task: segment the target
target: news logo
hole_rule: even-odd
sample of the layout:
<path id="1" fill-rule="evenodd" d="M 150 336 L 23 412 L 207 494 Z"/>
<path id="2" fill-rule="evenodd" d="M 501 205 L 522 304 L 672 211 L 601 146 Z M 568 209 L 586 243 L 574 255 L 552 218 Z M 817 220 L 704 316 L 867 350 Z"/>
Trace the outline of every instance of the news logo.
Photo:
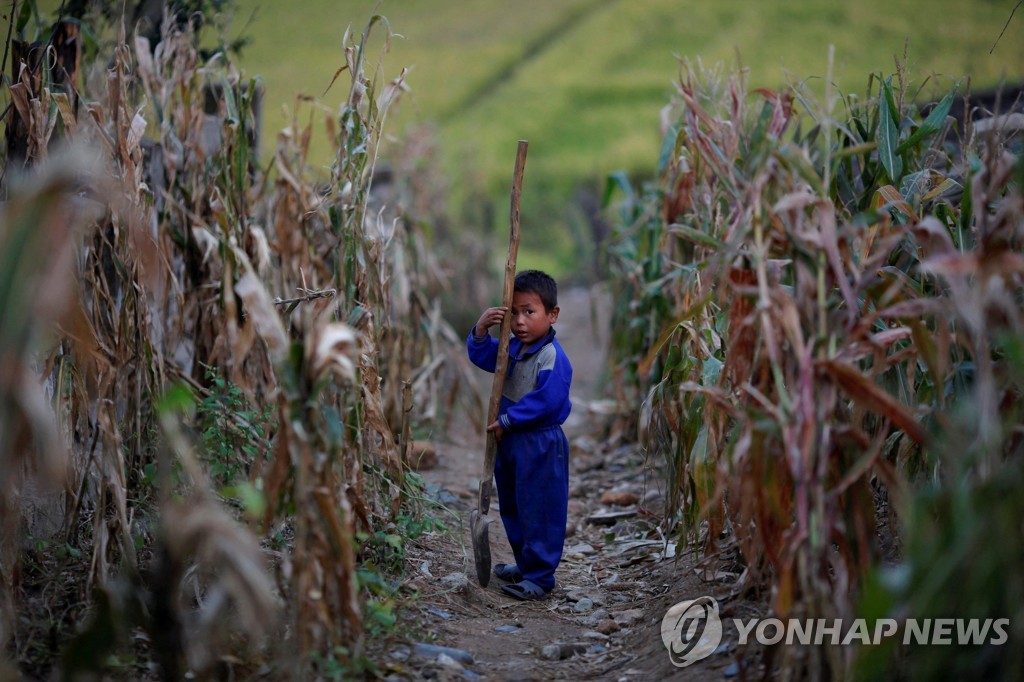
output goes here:
<path id="1" fill-rule="evenodd" d="M 717 601 L 712 597 L 704 596 L 697 599 L 680 602 L 671 607 L 663 618 L 661 629 L 662 640 L 668 650 L 671 662 L 678 667 L 685 667 L 708 656 L 717 649 L 722 639 L 722 625 Z"/>
<path id="2" fill-rule="evenodd" d="M 785 618 L 771 617 L 762 619 L 732 619 L 737 635 L 737 645 L 742 647 L 755 642 L 763 646 L 786 645 L 876 646 L 892 638 L 907 646 L 950 646 L 981 645 L 1002 646 L 1009 641 L 1010 618 L 908 618 L 900 619 L 888 618 L 843 620 L 839 618 Z M 671 607 L 662 619 L 661 636 L 674 666 L 686 667 L 711 655 L 719 646 L 723 637 L 723 626 L 717 601 L 708 595 L 682 602 Z"/>

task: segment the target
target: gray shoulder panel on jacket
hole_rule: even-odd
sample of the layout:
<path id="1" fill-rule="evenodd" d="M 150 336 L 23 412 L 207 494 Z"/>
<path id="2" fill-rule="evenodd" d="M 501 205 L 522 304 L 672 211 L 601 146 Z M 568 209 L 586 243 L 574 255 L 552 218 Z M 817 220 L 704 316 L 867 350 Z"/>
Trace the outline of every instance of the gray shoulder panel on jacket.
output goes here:
<path id="1" fill-rule="evenodd" d="M 557 351 L 554 344 L 548 344 L 541 349 L 537 355 L 537 359 L 538 371 L 552 370 L 554 367 L 557 355 Z"/>

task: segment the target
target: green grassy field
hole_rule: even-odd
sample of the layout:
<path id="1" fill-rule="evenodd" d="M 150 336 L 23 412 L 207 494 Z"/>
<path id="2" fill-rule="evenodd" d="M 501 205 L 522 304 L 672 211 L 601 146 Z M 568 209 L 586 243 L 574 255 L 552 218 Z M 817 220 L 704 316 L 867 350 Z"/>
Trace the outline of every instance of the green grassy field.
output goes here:
<path id="1" fill-rule="evenodd" d="M 675 56 L 747 67 L 754 87 L 774 87 L 809 78 L 819 87 L 825 77 L 829 45 L 835 45 L 834 80 L 843 91 L 863 93 L 870 72 L 893 73 L 895 56 L 909 39 L 909 73 L 918 86 L 930 76 L 939 90 L 970 74 L 976 88 L 1024 78 L 1024 16 L 1014 17 L 993 54 L 988 53 L 1014 8 L 1011 0 L 866 0 L 860 3 L 798 0 L 763 2 L 752 0 L 518 0 L 476 0 L 472 3 L 437 0 L 394 0 L 379 7 L 398 34 L 383 66 L 389 77 L 408 65 L 410 91 L 390 126 L 395 135 L 414 125 L 436 123 L 444 162 L 455 188 L 477 187 L 498 199 L 506 193 L 517 139 L 530 140 L 523 213 L 528 221 L 532 206 L 545 216 L 581 182 L 596 182 L 613 170 L 647 173 L 653 164 L 660 141 L 657 115 L 669 98 L 679 67 Z M 341 62 L 341 39 L 346 26 L 361 30 L 375 6 L 370 0 L 308 0 L 300 8 L 289 3 L 243 0 L 234 19 L 233 31 L 244 29 L 253 41 L 240 60 L 247 73 L 261 75 L 266 84 L 265 149 L 272 148 L 275 130 L 285 126 L 297 92 L 318 96 L 334 112 L 346 92 L 343 84 L 322 95 Z M 315 158 L 324 165 L 330 161 L 327 143 L 318 143 Z M 302 117 L 325 115 L 307 106 Z"/>
<path id="2" fill-rule="evenodd" d="M 748 67 L 752 86 L 778 86 L 790 80 L 824 77 L 830 43 L 836 50 L 835 80 L 843 90 L 862 92 L 869 72 L 892 72 L 895 56 L 909 39 L 910 74 L 919 82 L 934 73 L 943 87 L 970 73 L 976 85 L 995 85 L 1004 75 L 1012 79 L 1024 78 L 1024 16 L 1015 17 L 994 53 L 988 54 L 1015 4 L 1009 0 L 866 0 L 860 3 L 795 0 L 768 3 L 754 0 L 559 0 L 476 0 L 472 3 L 437 0 L 392 0 L 379 7 L 399 35 L 384 63 L 387 75 L 409 65 L 411 91 L 390 129 L 397 134 L 407 125 L 438 121 L 445 148 L 459 166 L 505 184 L 518 138 L 531 140 L 530 170 L 534 178 L 560 186 L 616 168 L 640 170 L 649 167 L 658 145 L 658 111 L 667 101 L 677 70 L 675 55 Z M 321 96 L 341 62 L 341 37 L 347 25 L 361 31 L 375 4 L 369 0 L 309 0 L 298 7 L 289 3 L 243 0 L 233 23 L 236 31 L 253 15 L 245 31 L 253 41 L 240 60 L 248 73 L 262 75 L 268 88 L 266 126 L 271 131 L 287 123 L 281 107 L 292 107 L 297 92 Z M 342 86 L 322 98 L 333 109 L 345 94 Z M 319 145 L 319 159 L 327 162 L 327 146 Z"/>
<path id="3" fill-rule="evenodd" d="M 893 73 L 895 57 L 908 41 L 909 73 L 915 88 L 928 80 L 927 93 L 940 92 L 969 74 L 975 88 L 1024 80 L 1024 12 L 1018 12 L 990 54 L 1017 0 L 865 0 L 855 4 L 834 0 L 485 0 L 384 0 L 379 8 L 397 34 L 383 64 L 388 79 L 407 66 L 409 91 L 388 126 L 396 137 L 417 126 L 434 125 L 455 207 L 472 191 L 505 206 L 517 139 L 530 140 L 523 204 L 524 226 L 530 221 L 561 223 L 553 233 L 562 236 L 554 251 L 565 251 L 572 191 L 581 183 L 599 184 L 611 170 L 650 173 L 660 144 L 659 111 L 668 102 L 679 71 L 677 57 L 748 68 L 751 87 L 776 87 L 802 79 L 821 92 L 827 67 L 829 45 L 835 45 L 834 80 L 842 91 L 862 93 L 870 73 Z M 324 94 L 342 61 L 342 37 L 347 27 L 360 32 L 375 9 L 375 0 L 308 0 L 300 5 L 276 0 L 240 0 L 227 22 L 229 37 L 244 35 L 251 39 L 239 62 L 247 75 L 262 77 L 266 88 L 263 152 L 273 151 L 277 131 L 289 125 L 297 106 L 300 122 L 314 120 L 313 160 L 325 168 L 332 161 L 323 118 L 335 115 L 348 90 L 345 77 Z M 296 103 L 299 94 L 317 98 L 319 103 Z"/>

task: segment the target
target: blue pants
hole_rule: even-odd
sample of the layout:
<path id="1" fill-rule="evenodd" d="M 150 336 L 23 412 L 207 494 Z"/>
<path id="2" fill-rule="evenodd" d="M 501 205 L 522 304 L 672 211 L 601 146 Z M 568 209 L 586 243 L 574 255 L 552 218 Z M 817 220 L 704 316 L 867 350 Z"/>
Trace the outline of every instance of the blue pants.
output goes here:
<path id="1" fill-rule="evenodd" d="M 567 516 L 568 488 L 568 443 L 560 425 L 533 431 L 506 430 L 498 447 L 495 469 L 495 480 L 502 521 L 517 564 L 524 577 L 548 592 L 555 587 L 554 573 L 563 553 Z"/>

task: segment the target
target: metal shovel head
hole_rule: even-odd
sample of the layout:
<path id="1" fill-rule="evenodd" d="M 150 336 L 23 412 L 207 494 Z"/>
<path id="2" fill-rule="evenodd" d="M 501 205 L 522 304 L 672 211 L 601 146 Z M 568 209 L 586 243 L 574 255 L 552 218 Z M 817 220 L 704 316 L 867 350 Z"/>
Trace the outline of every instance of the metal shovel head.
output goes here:
<path id="1" fill-rule="evenodd" d="M 471 511 L 471 529 L 473 549 L 477 575 L 479 584 L 485 588 L 489 583 L 491 572 L 491 555 L 490 551 L 488 529 L 492 519 L 488 516 L 479 514 L 479 510 L 475 509 Z"/>

